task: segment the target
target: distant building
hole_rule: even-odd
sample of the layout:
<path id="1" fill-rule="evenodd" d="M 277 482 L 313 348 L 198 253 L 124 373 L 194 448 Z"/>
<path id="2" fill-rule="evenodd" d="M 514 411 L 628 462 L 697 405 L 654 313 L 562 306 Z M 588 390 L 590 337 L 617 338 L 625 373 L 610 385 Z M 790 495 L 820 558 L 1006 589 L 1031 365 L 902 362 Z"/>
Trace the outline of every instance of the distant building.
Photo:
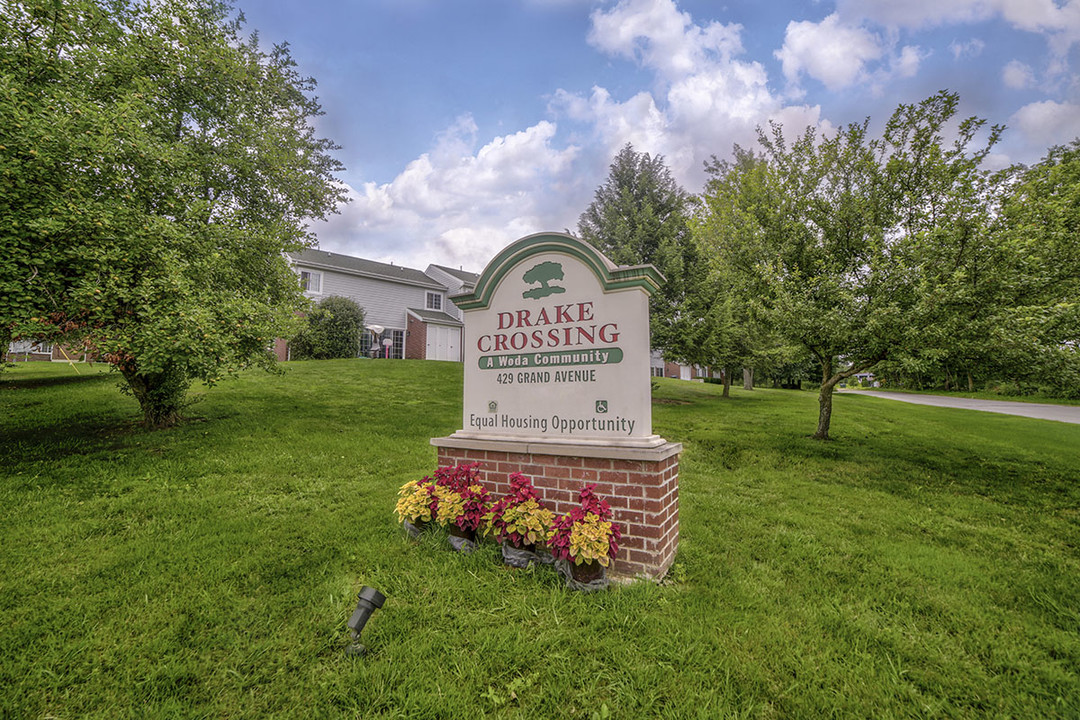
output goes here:
<path id="1" fill-rule="evenodd" d="M 450 296 L 475 290 L 479 274 L 430 263 L 425 271 L 319 250 L 309 249 L 287 254 L 306 296 L 316 302 L 331 295 L 352 298 L 365 312 L 365 327 L 361 341 L 361 355 L 371 357 L 462 361 L 463 312 L 448 300 Z M 719 371 L 664 360 L 660 352 L 653 350 L 650 357 L 651 375 L 688 380 L 722 376 Z M 9 360 L 69 361 L 60 345 L 20 341 L 11 343 L 7 355 Z M 291 359 L 287 342 L 278 338 L 273 348 L 278 360 Z M 71 360 L 84 359 L 68 350 Z"/>
<path id="2" fill-rule="evenodd" d="M 703 380 L 709 378 L 720 379 L 723 375 L 721 370 L 699 365 L 691 365 L 673 361 L 665 360 L 661 351 L 653 349 L 650 354 L 650 365 L 651 375 L 655 377 L 663 377 L 686 380 Z"/>
<path id="3" fill-rule="evenodd" d="M 0 360 L 6 360 L 12 362 L 38 361 L 69 362 L 81 362 L 90 359 L 83 350 L 57 344 L 31 340 L 19 340 L 10 342 L 5 353 L 0 347 Z"/>
<path id="4" fill-rule="evenodd" d="M 6 359 L 13 362 L 24 361 L 42 361 L 63 360 L 59 353 L 58 345 L 30 340 L 12 341 L 7 348 Z"/>
<path id="5" fill-rule="evenodd" d="M 373 357 L 462 361 L 461 332 L 463 325 L 460 311 L 447 299 L 450 295 L 475 287 L 479 275 L 432 264 L 425 271 L 319 250 L 306 250 L 288 254 L 306 295 L 316 302 L 324 297 L 339 296 L 352 299 L 364 310 L 366 327 L 362 337 L 361 355 Z M 281 341 L 274 347 L 279 359 L 288 360 L 288 348 Z"/>

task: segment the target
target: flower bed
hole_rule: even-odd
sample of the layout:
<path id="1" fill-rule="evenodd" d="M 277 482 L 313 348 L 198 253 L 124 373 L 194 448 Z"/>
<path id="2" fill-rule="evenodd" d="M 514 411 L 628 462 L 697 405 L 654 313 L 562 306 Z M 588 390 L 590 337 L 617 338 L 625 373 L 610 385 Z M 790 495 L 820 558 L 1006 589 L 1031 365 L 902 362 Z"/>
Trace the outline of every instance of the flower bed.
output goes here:
<path id="1" fill-rule="evenodd" d="M 585 485 L 579 493 L 580 506 L 557 518 L 544 504 L 529 479 L 517 471 L 510 476 L 510 492 L 492 505 L 489 493 L 480 482 L 479 462 L 438 468 L 434 478 L 426 476 L 420 480 L 408 482 L 400 488 L 396 512 L 407 528 L 430 521 L 449 530 L 455 549 L 472 549 L 454 541 L 454 537 L 473 543 L 478 532 L 484 532 L 504 544 L 504 558 L 508 564 L 524 567 L 545 556 L 537 552 L 545 546 L 553 557 L 562 561 L 569 586 L 592 590 L 599 579 L 606 588 L 605 570 L 619 551 L 620 526 L 613 522 L 609 504 L 595 493 L 595 484 Z"/>

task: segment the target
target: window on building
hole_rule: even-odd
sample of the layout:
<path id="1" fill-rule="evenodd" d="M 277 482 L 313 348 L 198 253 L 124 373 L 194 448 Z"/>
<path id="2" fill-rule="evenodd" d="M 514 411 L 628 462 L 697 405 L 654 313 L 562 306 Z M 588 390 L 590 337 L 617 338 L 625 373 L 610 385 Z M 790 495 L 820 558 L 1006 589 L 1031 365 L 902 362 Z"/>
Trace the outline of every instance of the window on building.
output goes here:
<path id="1" fill-rule="evenodd" d="M 361 356 L 380 358 L 404 359 L 405 330 L 386 329 L 381 336 L 376 336 L 369 329 L 363 332 L 361 338 Z M 385 343 L 388 339 L 391 343 L 388 354 Z"/>
<path id="2" fill-rule="evenodd" d="M 426 297 L 426 308 L 430 310 L 442 311 L 442 297 L 441 293 L 431 292 L 427 292 Z"/>
<path id="3" fill-rule="evenodd" d="M 321 293 L 321 272 L 314 271 L 300 270 L 300 281 L 301 287 L 304 291 L 317 294 Z"/>
<path id="4" fill-rule="evenodd" d="M 11 342 L 8 347 L 8 351 L 13 354 L 25 355 L 34 354 L 51 354 L 53 351 L 53 344 L 40 342 L 35 340 L 20 340 Z"/>
<path id="5" fill-rule="evenodd" d="M 664 368 L 661 366 L 651 366 L 651 375 L 655 377 L 664 377 Z"/>
<path id="6" fill-rule="evenodd" d="M 391 330 L 393 343 L 392 348 L 391 357 L 395 359 L 404 359 L 404 342 L 405 334 L 404 330 Z"/>

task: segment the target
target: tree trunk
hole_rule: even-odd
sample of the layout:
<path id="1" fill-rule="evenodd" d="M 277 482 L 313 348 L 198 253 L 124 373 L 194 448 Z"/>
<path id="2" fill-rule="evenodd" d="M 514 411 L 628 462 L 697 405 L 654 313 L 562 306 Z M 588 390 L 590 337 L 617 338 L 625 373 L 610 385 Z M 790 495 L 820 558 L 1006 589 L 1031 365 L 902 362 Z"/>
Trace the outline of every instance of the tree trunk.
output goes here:
<path id="1" fill-rule="evenodd" d="M 829 431 L 831 422 L 833 391 L 840 378 L 839 376 L 833 376 L 832 369 L 832 358 L 822 362 L 822 382 L 819 394 L 819 417 L 817 430 L 813 436 L 816 440 L 830 440 Z"/>
<path id="2" fill-rule="evenodd" d="M 753 378 L 754 372 L 752 368 L 743 368 L 743 386 L 745 390 L 753 390 Z"/>
<path id="3" fill-rule="evenodd" d="M 819 417 L 817 430 L 813 436 L 815 439 L 826 440 L 830 440 L 829 431 L 831 422 L 832 404 L 834 385 L 823 384 L 820 390 L 819 397 Z"/>
<path id="4" fill-rule="evenodd" d="M 968 392 L 974 393 L 974 382 L 973 377 L 970 371 L 968 371 L 967 376 Z"/>
<path id="5" fill-rule="evenodd" d="M 730 397 L 731 374 L 729 368 L 725 368 L 722 370 L 723 378 L 723 386 L 722 397 L 726 398 Z"/>
<path id="6" fill-rule="evenodd" d="M 129 390 L 139 403 L 143 416 L 143 425 L 152 429 L 160 429 L 175 426 L 181 419 L 181 411 L 185 404 L 185 396 L 190 383 L 183 371 L 172 366 L 159 373 L 141 373 L 132 363 L 119 368 Z"/>

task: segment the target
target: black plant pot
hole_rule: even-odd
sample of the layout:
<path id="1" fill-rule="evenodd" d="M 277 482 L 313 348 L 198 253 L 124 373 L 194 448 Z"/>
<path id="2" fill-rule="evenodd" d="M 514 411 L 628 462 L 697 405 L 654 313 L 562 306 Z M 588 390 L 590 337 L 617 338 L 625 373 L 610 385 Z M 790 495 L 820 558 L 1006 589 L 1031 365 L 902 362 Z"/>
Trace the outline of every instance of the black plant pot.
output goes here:
<path id="1" fill-rule="evenodd" d="M 604 577 L 606 568 L 597 561 L 591 561 L 581 564 L 571 563 L 570 568 L 571 574 L 574 580 L 580 583 L 586 584 L 591 583 Z"/>
<path id="2" fill-rule="evenodd" d="M 449 541 L 452 547 L 458 552 L 471 553 L 476 547 L 476 533 L 472 530 L 463 530 L 455 524 L 448 525 Z"/>

